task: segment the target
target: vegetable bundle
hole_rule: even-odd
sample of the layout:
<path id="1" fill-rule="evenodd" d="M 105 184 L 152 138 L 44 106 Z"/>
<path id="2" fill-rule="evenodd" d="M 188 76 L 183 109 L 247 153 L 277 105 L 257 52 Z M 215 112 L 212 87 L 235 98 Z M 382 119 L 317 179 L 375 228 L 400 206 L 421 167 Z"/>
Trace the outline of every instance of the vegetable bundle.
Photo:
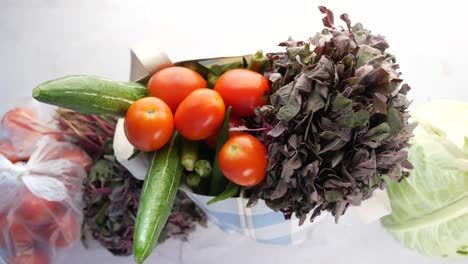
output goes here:
<path id="1" fill-rule="evenodd" d="M 395 58 L 386 52 L 388 45 L 382 36 L 373 35 L 359 24 L 352 27 L 348 15 L 341 15 L 347 28 L 335 27 L 332 11 L 320 6 L 320 11 L 325 13 L 324 24 L 326 28 L 307 42 L 290 40 L 279 45 L 286 47 L 286 52 L 266 54 L 259 52 L 248 56 L 183 62 L 160 70 L 137 83 L 122 83 L 89 76 L 71 76 L 43 83 L 32 92 L 37 100 L 91 114 L 109 114 L 124 117 L 124 131 L 129 144 L 136 148 L 132 159 L 144 152 L 150 153 L 152 161 L 141 193 L 134 240 L 135 260 L 141 264 L 151 252 L 169 215 L 178 186 L 190 187 L 193 192 L 212 196 L 211 204 L 238 195 L 250 198 L 250 206 L 262 198 L 271 209 L 283 212 L 287 219 L 294 214 L 304 222 L 311 211 L 311 221 L 325 209 L 335 215 L 337 221 L 350 205 L 359 205 L 361 201 L 371 197 L 375 188 L 385 188 L 384 175 L 398 181 L 407 175 L 406 169 L 412 169 L 405 152 L 414 127 L 408 124 L 407 99 L 408 85 L 402 85 Z M 146 84 L 146 93 L 140 92 Z"/>
<path id="2" fill-rule="evenodd" d="M 133 237 L 135 225 L 135 217 L 137 213 L 139 198 L 142 188 L 142 181 L 132 177 L 131 173 L 116 160 L 112 147 L 114 133 L 117 122 L 116 117 L 108 116 L 87 115 L 70 110 L 59 108 L 55 117 L 61 133 L 68 140 L 82 147 L 93 159 L 88 176 L 84 181 L 84 200 L 83 241 L 86 245 L 91 236 L 99 242 L 114 255 L 126 256 L 133 254 Z M 206 216 L 183 192 L 179 191 L 176 198 L 168 220 L 161 233 L 158 243 L 170 238 L 176 238 L 187 240 L 189 235 L 195 228 L 197 223 L 204 225 L 206 221 Z"/>
<path id="3" fill-rule="evenodd" d="M 347 14 L 340 16 L 346 23 L 346 28 L 335 26 L 333 12 L 321 6 L 320 11 L 326 14 L 323 20 L 326 28 L 307 42 L 289 40 L 280 44 L 286 47 L 286 52 L 269 55 L 272 67 L 266 74 L 272 83 L 273 93 L 270 98 L 270 104 L 260 108 L 257 112 L 265 129 L 260 138 L 265 142 L 269 152 L 269 162 L 266 180 L 253 190 L 252 201 L 262 197 L 274 210 L 282 210 L 288 218 L 291 213 L 305 221 L 307 213 L 312 212 L 311 221 L 324 210 L 331 211 L 337 221 L 349 205 L 359 206 L 362 200 L 370 198 L 375 188 L 385 188 L 384 175 L 395 181 L 401 180 L 406 174 L 402 169 L 411 169 L 411 165 L 407 160 L 407 148 L 414 126 L 408 125 L 408 109 L 409 101 L 405 98 L 410 86 L 403 84 L 394 56 L 385 51 L 389 46 L 382 36 L 372 34 L 359 23 L 352 27 Z"/>

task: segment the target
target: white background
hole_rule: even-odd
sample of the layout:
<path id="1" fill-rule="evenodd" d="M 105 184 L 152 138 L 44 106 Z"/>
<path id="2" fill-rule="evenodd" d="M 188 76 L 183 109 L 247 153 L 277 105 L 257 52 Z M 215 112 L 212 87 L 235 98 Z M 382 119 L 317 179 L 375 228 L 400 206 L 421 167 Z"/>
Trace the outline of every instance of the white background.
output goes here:
<path id="1" fill-rule="evenodd" d="M 340 13 L 347 12 L 353 22 L 362 22 L 367 28 L 386 36 L 401 66 L 403 77 L 414 88 L 410 94 L 416 106 L 433 99 L 444 98 L 468 100 L 468 76 L 467 33 L 468 17 L 463 1 L 371 1 L 348 0 L 322 1 L 307 0 L 301 1 L 204 1 L 173 1 L 73 0 L 40 0 L 34 1 L 0 0 L 0 114 L 18 103 L 18 98 L 27 98 L 35 85 L 47 80 L 71 74 L 89 74 L 127 81 L 129 74 L 129 48 L 148 39 L 155 40 L 165 49 L 173 60 L 214 56 L 236 55 L 254 52 L 258 49 L 271 50 L 288 36 L 305 40 L 321 28 L 321 15 L 316 6 L 324 3 L 335 12 L 336 21 Z M 189 244 L 171 240 L 158 247 L 148 263 L 315 263 L 321 264 L 370 263 L 446 263 L 439 260 L 431 260 L 405 249 L 377 224 L 362 225 L 351 214 L 338 226 L 330 220 L 319 223 L 309 235 L 310 239 L 305 244 L 287 248 L 283 247 L 259 245 L 241 236 L 225 234 L 212 224 L 207 229 L 201 228 L 191 236 Z M 67 260 L 68 264 L 81 263 L 132 263 L 132 258 L 115 258 L 98 247 L 87 252 L 79 246 Z"/>

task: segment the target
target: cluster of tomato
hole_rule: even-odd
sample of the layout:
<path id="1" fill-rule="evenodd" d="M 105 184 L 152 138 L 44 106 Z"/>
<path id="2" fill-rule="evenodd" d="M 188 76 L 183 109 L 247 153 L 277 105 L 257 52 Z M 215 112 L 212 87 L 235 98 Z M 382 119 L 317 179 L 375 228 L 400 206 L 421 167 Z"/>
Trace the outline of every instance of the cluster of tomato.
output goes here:
<path id="1" fill-rule="evenodd" d="M 230 70 L 221 75 L 215 84 L 214 89 L 207 88 L 207 82 L 200 74 L 188 68 L 175 66 L 160 70 L 152 76 L 148 84 L 148 91 L 150 96 L 137 101 L 128 109 L 125 119 L 125 133 L 130 143 L 136 148 L 142 151 L 154 151 L 165 145 L 171 137 L 175 128 L 187 140 L 205 140 L 209 145 L 214 145 L 223 122 L 227 107 L 232 107 L 232 114 L 230 120 L 230 126 L 238 126 L 243 125 L 242 118 L 249 118 L 254 116 L 254 109 L 267 103 L 270 93 L 270 86 L 268 81 L 262 74 L 246 69 L 236 69 Z M 264 178 L 267 165 L 267 151 L 264 145 L 253 136 L 247 133 L 230 133 L 230 137 L 220 150 L 218 157 L 221 170 L 227 178 L 238 185 L 247 186 L 253 186 L 261 182 Z"/>
<path id="2" fill-rule="evenodd" d="M 21 200 L 18 207 L 13 213 L 10 209 L 9 215 L 0 215 L 0 248 L 8 248 L 7 264 L 22 264 L 26 263 L 43 264 L 51 262 L 50 256 L 53 254 L 52 250 L 64 248 L 68 246 L 79 239 L 81 227 L 77 219 L 77 215 L 60 203 L 45 200 L 38 197 L 26 190 L 21 193 Z"/>
<path id="3" fill-rule="evenodd" d="M 22 188 L 18 194 L 14 205 L 0 205 L 0 262 L 10 264 L 20 264 L 29 263 L 40 264 L 51 263 L 51 257 L 57 249 L 65 248 L 79 239 L 81 228 L 78 215 L 64 203 L 50 201 L 37 197 L 26 188 Z M 29 156 L 34 150 L 35 143 L 38 139 L 46 134 L 51 135 L 56 135 L 52 128 L 38 124 L 38 117 L 35 109 L 26 107 L 18 107 L 6 113 L 1 122 L 2 132 L 7 135 L 14 135 L 14 141 L 11 137 L 0 140 L 0 153 L 13 163 L 22 162 L 27 162 Z M 77 164 L 86 169 L 90 166 L 92 161 L 86 153 L 77 147 L 65 144 L 60 144 L 62 147 L 53 155 Z M 79 191 L 71 188 L 82 188 L 70 182 L 65 186 L 72 192 Z M 73 170 L 64 173 L 69 175 L 65 177 L 73 177 Z M 57 135 L 50 138 L 59 139 Z"/>

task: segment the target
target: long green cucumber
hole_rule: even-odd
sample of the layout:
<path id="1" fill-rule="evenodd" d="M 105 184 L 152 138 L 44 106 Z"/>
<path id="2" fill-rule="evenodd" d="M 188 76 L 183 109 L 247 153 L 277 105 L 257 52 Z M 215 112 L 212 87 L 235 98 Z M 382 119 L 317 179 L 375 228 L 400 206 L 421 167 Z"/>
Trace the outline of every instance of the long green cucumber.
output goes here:
<path id="1" fill-rule="evenodd" d="M 119 82 L 99 77 L 89 76 L 67 76 L 54 80 L 48 81 L 36 87 L 32 93 L 34 98 L 41 102 L 74 110 L 86 114 L 93 114 L 98 115 L 109 114 L 117 116 L 125 116 L 126 111 L 133 102 L 146 96 L 147 92 L 147 88 L 142 84 L 130 82 Z"/>
<path id="2" fill-rule="evenodd" d="M 165 225 L 170 214 L 179 185 L 182 172 L 182 167 L 180 161 L 179 144 L 180 146 L 180 137 L 176 132 L 169 142 L 161 149 L 155 152 L 154 157 L 152 161 L 145 180 L 140 198 L 139 206 L 135 225 L 134 240 L 134 258 L 137 263 L 143 263 L 145 259 L 149 256 L 156 244 L 161 231 Z"/>

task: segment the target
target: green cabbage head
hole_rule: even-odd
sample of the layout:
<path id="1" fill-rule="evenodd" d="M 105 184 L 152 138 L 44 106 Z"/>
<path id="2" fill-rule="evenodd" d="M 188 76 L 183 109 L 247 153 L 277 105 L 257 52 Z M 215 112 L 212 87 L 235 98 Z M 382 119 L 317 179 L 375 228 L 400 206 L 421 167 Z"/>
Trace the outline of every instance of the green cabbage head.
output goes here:
<path id="1" fill-rule="evenodd" d="M 412 119 L 418 123 L 409 153 L 409 159 L 414 167 L 409 177 L 398 183 L 389 181 L 388 192 L 392 208 L 392 214 L 383 218 L 381 222 L 385 228 L 406 246 L 428 256 L 447 258 L 459 258 L 468 257 L 468 103 L 456 101 L 436 101 L 428 104 L 412 112 Z"/>

